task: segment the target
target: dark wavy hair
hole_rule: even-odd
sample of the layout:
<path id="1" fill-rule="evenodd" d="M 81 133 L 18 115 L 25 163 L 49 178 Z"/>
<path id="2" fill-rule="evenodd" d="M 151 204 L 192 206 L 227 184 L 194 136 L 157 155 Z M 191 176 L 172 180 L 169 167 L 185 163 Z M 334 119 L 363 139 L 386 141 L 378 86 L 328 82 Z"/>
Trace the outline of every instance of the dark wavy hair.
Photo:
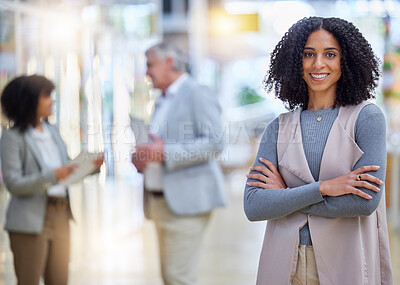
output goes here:
<path id="1" fill-rule="evenodd" d="M 3 114 L 12 122 L 14 126 L 19 128 L 22 133 L 30 126 L 36 126 L 37 122 L 37 111 L 40 94 L 42 93 L 49 97 L 55 87 L 53 83 L 44 76 L 36 75 L 32 75 L 30 76 L 19 76 L 10 81 L 5 87 L 1 96 L 1 106 Z"/>
<path id="2" fill-rule="evenodd" d="M 299 106 L 307 109 L 308 103 L 308 91 L 307 86 L 303 78 L 303 72 L 302 63 L 303 51 L 309 35 L 314 31 L 323 29 L 331 33 L 337 40 L 342 50 L 341 57 L 341 77 L 338 82 L 336 93 L 335 106 L 342 106 L 359 104 L 363 101 L 374 97 L 373 91 L 377 87 L 380 74 L 379 67 L 379 61 L 373 52 L 371 46 L 359 31 L 353 24 L 342 19 L 336 18 L 309 17 L 301 19 L 288 30 L 277 45 L 271 55 L 269 70 L 263 82 L 266 90 L 270 91 L 274 89 L 276 97 L 282 100 L 288 108 L 292 110 Z"/>

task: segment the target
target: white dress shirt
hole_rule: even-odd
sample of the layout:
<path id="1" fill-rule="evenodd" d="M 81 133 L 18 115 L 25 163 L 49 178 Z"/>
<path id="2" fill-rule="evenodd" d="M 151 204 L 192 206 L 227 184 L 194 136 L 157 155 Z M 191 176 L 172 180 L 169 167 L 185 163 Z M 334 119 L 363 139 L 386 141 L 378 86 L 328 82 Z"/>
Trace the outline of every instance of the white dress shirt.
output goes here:
<path id="1" fill-rule="evenodd" d="M 42 122 L 42 132 L 35 128 L 32 128 L 28 131 L 32 132 L 34 138 L 41 155 L 46 168 L 45 170 L 50 170 L 58 168 L 63 166 L 60 150 L 53 138 L 51 133 L 46 124 Z M 67 193 L 67 189 L 65 186 L 57 184 L 48 188 L 47 192 L 49 196 L 66 197 Z"/>
<path id="2" fill-rule="evenodd" d="M 174 97 L 182 85 L 188 77 L 188 73 L 184 73 L 174 81 L 166 90 L 165 95 L 161 95 L 157 100 L 155 104 L 155 108 L 153 116 L 151 121 L 150 128 L 149 132 L 157 136 L 161 134 L 163 129 L 167 127 L 168 118 L 167 117 L 169 111 L 171 107 L 171 102 L 173 101 Z M 149 162 L 144 172 L 144 184 L 146 189 L 150 191 L 154 191 L 161 192 L 163 189 L 163 171 L 162 164 L 158 162 Z"/>

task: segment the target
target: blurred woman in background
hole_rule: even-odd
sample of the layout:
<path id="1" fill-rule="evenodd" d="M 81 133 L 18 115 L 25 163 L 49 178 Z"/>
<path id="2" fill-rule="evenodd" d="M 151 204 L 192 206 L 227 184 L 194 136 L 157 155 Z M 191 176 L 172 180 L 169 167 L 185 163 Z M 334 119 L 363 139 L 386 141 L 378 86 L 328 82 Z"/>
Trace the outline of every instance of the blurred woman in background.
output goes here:
<path id="1" fill-rule="evenodd" d="M 11 195 L 10 203 L 8 208 L 5 228 L 9 234 L 11 248 L 14 258 L 14 266 L 19 285 L 38 284 L 42 275 L 46 285 L 57 284 L 67 284 L 70 247 L 70 234 L 69 221 L 72 217 L 67 187 L 58 183 L 68 177 L 74 170 L 75 166 L 66 164 L 69 160 L 66 147 L 56 126 L 49 124 L 47 118 L 51 115 L 53 101 L 50 94 L 55 88 L 54 84 L 43 76 L 31 75 L 14 78 L 4 89 L 1 97 L 2 113 L 8 118 L 12 127 L 3 132 L 0 148 L 1 154 L 1 163 L 4 182 Z M 103 161 L 103 157 L 95 161 L 95 165 L 98 169 Z"/>

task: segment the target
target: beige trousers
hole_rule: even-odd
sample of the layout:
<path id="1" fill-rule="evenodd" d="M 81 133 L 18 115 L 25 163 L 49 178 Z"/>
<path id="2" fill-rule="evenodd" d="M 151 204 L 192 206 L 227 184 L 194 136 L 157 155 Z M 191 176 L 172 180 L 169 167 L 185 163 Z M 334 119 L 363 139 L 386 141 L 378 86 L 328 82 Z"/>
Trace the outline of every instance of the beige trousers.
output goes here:
<path id="1" fill-rule="evenodd" d="M 182 216 L 174 214 L 169 208 L 164 197 L 155 197 L 150 195 L 149 204 L 149 211 L 151 219 L 154 221 L 158 237 L 159 251 L 162 277 L 165 285 L 192 285 L 196 284 L 197 274 L 203 236 L 210 217 L 210 213 L 193 216 Z"/>
<path id="2" fill-rule="evenodd" d="M 66 285 L 68 281 L 68 268 L 70 249 L 69 212 L 67 208 L 59 209 L 54 205 L 47 205 L 43 230 L 41 234 L 29 234 L 9 232 L 11 249 L 13 254 L 15 271 L 19 285 L 38 285 L 42 275 L 46 285 Z"/>
<path id="3" fill-rule="evenodd" d="M 315 258 L 313 248 L 311 245 L 300 245 L 298 249 L 298 259 L 296 272 L 293 281 L 293 285 L 320 285 L 319 280 Z"/>

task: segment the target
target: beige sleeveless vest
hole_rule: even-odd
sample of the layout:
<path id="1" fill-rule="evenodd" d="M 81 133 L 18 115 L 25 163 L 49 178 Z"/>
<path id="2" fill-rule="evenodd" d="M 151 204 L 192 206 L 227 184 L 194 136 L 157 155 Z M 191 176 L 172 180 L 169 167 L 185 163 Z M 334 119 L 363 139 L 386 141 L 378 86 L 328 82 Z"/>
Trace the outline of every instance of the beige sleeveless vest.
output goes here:
<path id="1" fill-rule="evenodd" d="M 328 218 L 296 212 L 285 217 L 268 221 L 258 269 L 257 285 L 282 285 L 291 284 L 296 270 L 298 248 L 299 242 L 299 230 L 308 222 L 313 245 L 320 282 L 323 285 L 393 284 L 392 277 L 386 218 L 385 194 L 383 191 L 381 201 L 375 212 L 366 217 L 342 218 Z M 354 126 L 359 113 L 363 107 L 371 103 L 365 103 L 340 108 L 338 116 L 332 126 L 322 157 L 319 180 L 325 180 L 335 178 L 351 171 L 358 160 L 362 157 L 363 153 L 354 140 Z M 279 170 L 287 186 L 291 188 L 315 182 L 308 166 L 303 148 L 301 135 L 300 118 L 301 108 L 279 116 L 279 130 L 277 147 Z"/>

